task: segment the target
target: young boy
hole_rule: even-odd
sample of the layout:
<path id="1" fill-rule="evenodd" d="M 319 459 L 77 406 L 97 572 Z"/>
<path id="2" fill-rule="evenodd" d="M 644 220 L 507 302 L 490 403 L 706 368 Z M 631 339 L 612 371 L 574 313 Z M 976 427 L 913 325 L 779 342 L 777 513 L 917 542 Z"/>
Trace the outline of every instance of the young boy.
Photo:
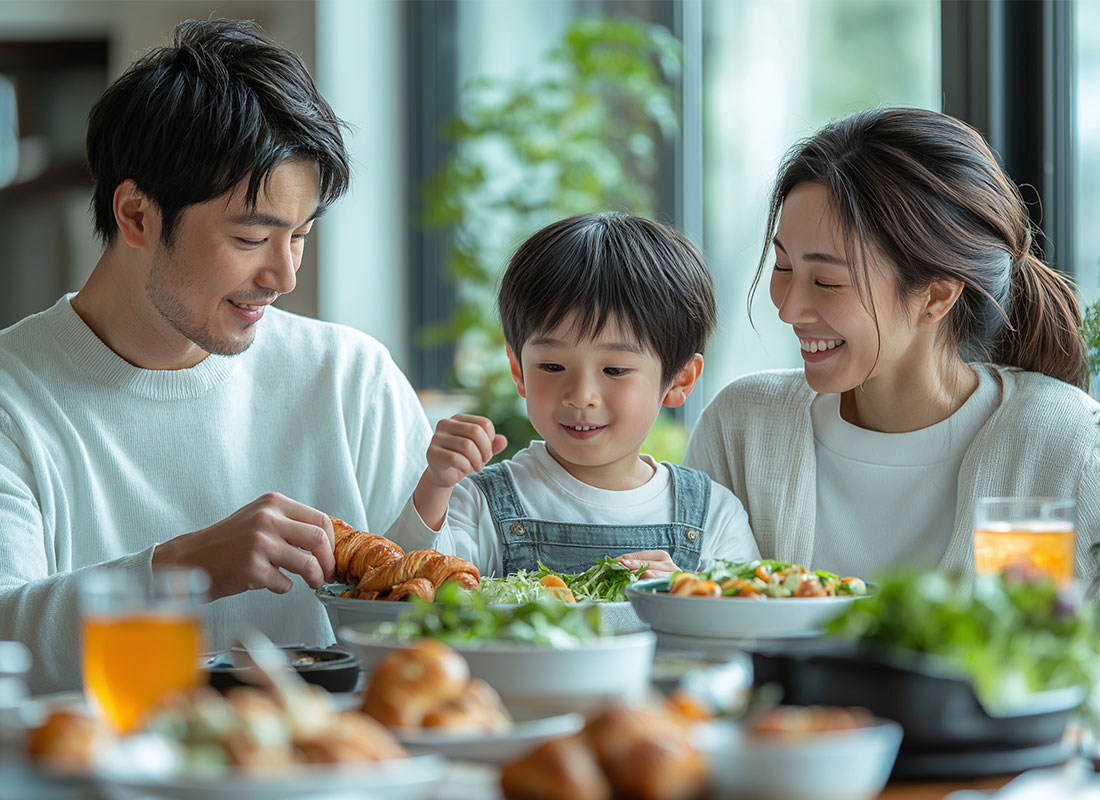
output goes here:
<path id="1" fill-rule="evenodd" d="M 648 576 L 665 576 L 678 569 L 697 570 L 716 558 L 753 559 L 759 554 L 741 501 L 701 471 L 656 461 L 639 451 L 661 408 L 683 405 L 702 371 L 704 346 L 716 323 L 713 282 L 701 255 L 683 235 L 656 222 L 620 213 L 573 216 L 538 231 L 518 248 L 503 277 L 498 299 L 512 375 L 536 431 L 543 437 L 506 462 L 485 466 L 507 444 L 488 418 L 463 414 L 439 422 L 427 453 L 428 466 L 400 517 L 386 534 L 407 549 L 430 548 L 468 558 L 486 574 L 504 575 L 543 564 L 558 571 L 581 572 L 606 555 L 615 556 L 632 568 L 649 563 Z"/>

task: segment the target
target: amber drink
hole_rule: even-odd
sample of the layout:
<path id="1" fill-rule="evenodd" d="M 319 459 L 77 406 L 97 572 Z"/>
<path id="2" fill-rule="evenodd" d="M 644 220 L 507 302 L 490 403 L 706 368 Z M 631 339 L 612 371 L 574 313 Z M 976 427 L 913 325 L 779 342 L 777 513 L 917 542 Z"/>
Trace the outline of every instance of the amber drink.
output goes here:
<path id="1" fill-rule="evenodd" d="M 208 577 L 200 570 L 159 570 L 154 573 L 153 585 L 147 588 L 139 586 L 133 573 L 103 567 L 87 575 L 81 585 L 84 688 L 89 704 L 119 732 L 128 733 L 138 728 L 146 712 L 168 693 L 196 685 L 202 678 L 198 659 L 204 647 L 200 611 L 208 586 Z"/>
<path id="2" fill-rule="evenodd" d="M 984 498 L 979 500 L 975 512 L 974 551 L 977 574 L 999 574 L 1008 569 L 1018 569 L 1026 573 L 1044 574 L 1064 585 L 1069 583 L 1074 575 L 1076 526 L 1075 521 L 1075 502 L 1071 499 L 1047 498 Z"/>

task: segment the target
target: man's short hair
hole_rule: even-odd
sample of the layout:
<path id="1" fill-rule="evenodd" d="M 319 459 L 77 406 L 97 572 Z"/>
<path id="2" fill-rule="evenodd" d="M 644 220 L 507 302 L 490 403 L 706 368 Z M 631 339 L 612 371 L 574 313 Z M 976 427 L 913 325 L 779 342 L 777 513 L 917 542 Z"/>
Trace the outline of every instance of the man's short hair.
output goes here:
<path id="1" fill-rule="evenodd" d="M 572 315 L 578 337 L 595 337 L 611 319 L 659 356 L 665 386 L 695 353 L 702 353 L 718 318 L 712 277 L 699 251 L 684 235 L 665 225 L 644 218 L 621 213 L 600 213 L 569 217 L 541 229 L 520 245 L 505 271 L 497 300 L 506 342 L 519 360 L 523 346 L 533 335 L 551 331 Z"/>
<path id="2" fill-rule="evenodd" d="M 159 207 L 163 219 L 162 240 L 170 243 L 180 213 L 189 206 L 224 195 L 247 177 L 246 202 L 252 206 L 273 170 L 286 159 L 310 161 L 318 165 L 321 208 L 338 199 L 348 188 L 350 172 L 339 121 L 298 56 L 271 39 L 252 21 L 211 19 L 182 21 L 173 29 L 169 46 L 155 48 L 134 63 L 105 92 L 90 111 L 86 143 L 88 163 L 94 180 L 93 210 L 96 233 L 106 245 L 118 229 L 113 210 L 113 196 L 118 185 L 128 178 Z"/>

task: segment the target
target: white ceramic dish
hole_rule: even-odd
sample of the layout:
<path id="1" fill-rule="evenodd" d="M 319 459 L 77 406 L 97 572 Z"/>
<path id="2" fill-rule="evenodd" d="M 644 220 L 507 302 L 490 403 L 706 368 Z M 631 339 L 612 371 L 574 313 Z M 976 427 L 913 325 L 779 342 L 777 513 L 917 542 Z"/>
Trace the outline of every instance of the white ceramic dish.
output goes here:
<path id="1" fill-rule="evenodd" d="M 648 689 L 656 641 L 653 632 L 642 632 L 604 637 L 569 649 L 507 642 L 485 642 L 477 646 L 452 645 L 466 659 L 472 675 L 488 682 L 500 695 L 507 706 L 514 711 L 557 713 L 587 709 L 606 701 L 640 696 Z M 338 632 L 339 640 L 358 655 L 368 675 L 377 663 L 389 653 L 407 646 L 407 642 L 394 637 L 377 635 L 370 626 L 352 626 L 342 627 Z"/>
<path id="2" fill-rule="evenodd" d="M 407 610 L 411 603 L 404 601 L 366 600 L 338 597 L 333 594 L 345 588 L 345 584 L 326 584 L 315 591 L 315 595 L 327 613 L 334 632 L 343 626 L 361 623 L 376 623 L 396 620 L 402 611 Z"/>
<path id="3" fill-rule="evenodd" d="M 802 735 L 754 737 L 746 734 L 733 722 L 711 721 L 695 726 L 692 743 L 708 756 L 711 763 L 713 797 L 733 800 L 743 798 L 777 800 L 868 800 L 878 797 L 888 779 L 897 756 L 902 737 L 902 729 L 896 722 L 881 719 L 869 727 Z"/>
<path id="4" fill-rule="evenodd" d="M 410 754 L 437 753 L 453 760 L 494 764 L 504 764 L 515 760 L 549 739 L 571 735 L 581 730 L 584 724 L 584 718 L 582 714 L 572 713 L 516 721 L 509 730 L 498 733 L 457 733 L 427 729 L 420 731 L 394 731 Z"/>
<path id="5" fill-rule="evenodd" d="M 112 800 L 266 800 L 303 800 L 321 797 L 355 797 L 364 800 L 426 800 L 445 777 L 447 761 L 439 755 L 424 755 L 401 759 L 337 767 L 332 765 L 305 765 L 292 771 L 251 774 L 232 773 L 217 777 L 201 777 L 181 775 L 171 759 L 166 757 L 163 743 L 151 737 L 131 737 L 109 752 L 97 769 L 96 783 L 101 793 Z"/>
<path id="6" fill-rule="evenodd" d="M 795 637 L 817 635 L 825 624 L 840 614 L 846 607 L 861 598 L 856 596 L 813 598 L 774 598 L 764 599 L 680 596 L 667 594 L 667 578 L 639 580 L 627 587 L 627 594 L 638 616 L 655 631 L 682 637 L 703 637 L 721 639 Z"/>

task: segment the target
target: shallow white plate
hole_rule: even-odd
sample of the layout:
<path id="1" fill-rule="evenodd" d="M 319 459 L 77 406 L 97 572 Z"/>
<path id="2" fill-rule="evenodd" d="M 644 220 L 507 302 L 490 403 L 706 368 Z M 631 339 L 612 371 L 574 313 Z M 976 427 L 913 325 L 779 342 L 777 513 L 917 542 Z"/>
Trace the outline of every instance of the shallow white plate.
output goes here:
<path id="1" fill-rule="evenodd" d="M 581 730 L 584 724 L 583 714 L 571 713 L 516 721 L 509 730 L 498 733 L 459 733 L 428 729 L 420 731 L 395 731 L 401 742 L 411 754 L 426 753 L 437 753 L 453 760 L 498 764 L 504 764 L 517 759 L 547 740 L 574 734 Z"/>
<path id="2" fill-rule="evenodd" d="M 368 600 L 338 597 L 333 594 L 342 590 L 347 586 L 343 584 L 326 584 L 315 591 L 315 595 L 327 613 L 334 632 L 343 626 L 360 623 L 372 623 L 395 621 L 402 612 L 410 608 L 411 603 L 406 601 Z"/>
<path id="3" fill-rule="evenodd" d="M 656 642 L 655 634 L 648 631 L 599 638 L 572 648 L 555 649 L 551 647 L 510 642 L 484 642 L 477 646 L 451 645 L 468 662 L 472 676 L 485 680 L 497 691 L 510 710 L 547 713 L 585 710 L 606 701 L 642 696 L 648 688 Z M 337 633 L 339 640 L 357 654 L 368 674 L 380 660 L 391 652 L 408 646 L 408 642 L 395 637 L 377 635 L 372 627 L 352 625 L 341 628 Z"/>
<path id="4" fill-rule="evenodd" d="M 139 737 L 125 740 L 103 759 L 97 771 L 96 781 L 101 793 L 113 800 L 135 800 L 149 798 L 164 800 L 302 800 L 308 798 L 357 798 L 361 800 L 417 800 L 430 797 L 446 774 L 447 762 L 442 756 L 429 755 L 352 765 L 305 765 L 284 771 L 249 773 L 232 772 L 220 777 L 198 777 L 179 774 L 169 758 L 164 758 L 163 744 L 150 737 Z"/>
<path id="5" fill-rule="evenodd" d="M 817 635 L 824 626 L 860 597 L 786 598 L 770 598 L 766 599 L 680 596 L 667 594 L 667 578 L 639 580 L 627 587 L 627 593 L 639 617 L 657 632 L 684 637 L 704 637 L 724 639 L 791 637 Z"/>

